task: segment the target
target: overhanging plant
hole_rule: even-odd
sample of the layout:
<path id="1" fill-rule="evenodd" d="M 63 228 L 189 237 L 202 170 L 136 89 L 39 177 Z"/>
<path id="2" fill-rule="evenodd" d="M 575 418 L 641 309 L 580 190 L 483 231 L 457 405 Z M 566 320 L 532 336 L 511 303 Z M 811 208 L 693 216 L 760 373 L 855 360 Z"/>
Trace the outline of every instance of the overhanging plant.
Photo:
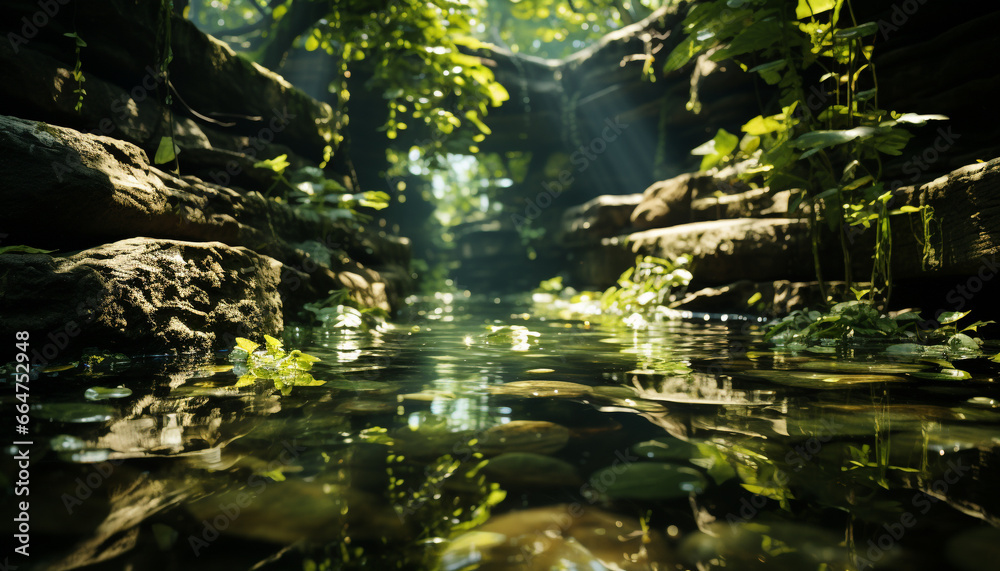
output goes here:
<path id="1" fill-rule="evenodd" d="M 687 37 L 667 56 L 665 72 L 677 70 L 702 53 L 715 61 L 734 59 L 744 71 L 756 74 L 766 84 L 777 87 L 778 98 L 771 111 L 752 118 L 742 126 L 742 138 L 721 129 L 715 138 L 692 152 L 703 157 L 702 170 L 741 159 L 750 165 L 738 175 L 747 182 L 768 187 L 772 192 L 794 189 L 796 195 L 789 207 L 789 213 L 803 209 L 808 216 L 816 276 L 825 291 L 819 252 L 822 226 L 839 235 L 848 292 L 853 284 L 849 229 L 859 226 L 876 230 L 870 288 L 862 291 L 865 298 L 877 307 L 884 309 L 891 294 L 892 280 L 890 261 L 892 251 L 890 217 L 896 214 L 921 211 L 926 229 L 931 211 L 926 207 L 891 208 L 892 191 L 882 182 L 883 156 L 899 156 L 912 135 L 905 128 L 947 118 L 940 115 L 918 115 L 882 109 L 878 101 L 878 80 L 872 59 L 878 25 L 874 22 L 858 23 L 849 0 L 712 0 L 693 3 L 682 26 Z M 697 92 L 688 107 L 697 111 Z M 924 231 L 924 247 L 930 246 Z"/>

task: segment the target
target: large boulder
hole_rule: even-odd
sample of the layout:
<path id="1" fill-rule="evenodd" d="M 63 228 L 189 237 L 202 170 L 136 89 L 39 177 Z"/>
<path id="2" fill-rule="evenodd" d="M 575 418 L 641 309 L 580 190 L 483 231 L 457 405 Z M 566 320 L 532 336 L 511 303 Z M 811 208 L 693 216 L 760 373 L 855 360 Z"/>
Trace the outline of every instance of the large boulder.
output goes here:
<path id="1" fill-rule="evenodd" d="M 268 199 L 256 192 L 243 192 L 190 177 L 180 177 L 153 167 L 142 150 L 128 142 L 37 122 L 0 116 L 0 179 L 6 182 L 0 189 L 0 225 L 8 234 L 6 242 L 66 250 L 85 248 L 136 236 L 204 242 L 213 241 L 249 248 L 285 264 L 283 293 L 299 302 L 325 296 L 331 289 L 349 288 L 365 304 L 390 309 L 407 289 L 409 249 L 406 241 L 373 232 L 360 232 L 344 224 L 305 216 L 286 205 Z M 391 282 L 368 264 L 384 266 Z"/>
<path id="2" fill-rule="evenodd" d="M 593 244 L 600 242 L 601 238 L 623 235 L 630 224 L 630 216 L 643 199 L 643 194 L 631 194 L 629 195 L 601 195 L 583 204 L 569 208 L 563 214 L 560 232 L 556 239 L 559 243 L 564 245 Z"/>
<path id="3" fill-rule="evenodd" d="M 79 344 L 157 350 L 165 348 L 183 352 L 230 346 L 235 336 L 254 333 L 277 335 L 283 330 L 282 307 L 278 289 L 281 278 L 281 263 L 244 248 L 228 246 L 219 242 L 197 243 L 135 237 L 63 257 L 40 254 L 0 254 L 0 312 L 5 316 L 0 326 L 0 335 L 13 339 L 15 331 L 28 330 L 35 362 L 51 362 L 67 349 L 79 348 Z"/>
<path id="4" fill-rule="evenodd" d="M 224 43 L 199 31 L 189 20 L 163 13 L 161 2 L 138 3 L 126 0 L 112 0 L 96 3 L 76 2 L 45 17 L 45 24 L 32 30 L 22 23 L 42 14 L 38 2 L 30 0 L 9 0 L 0 4 L 0 30 L 14 56 L 19 57 L 29 49 L 41 51 L 72 69 L 76 62 L 73 40 L 65 37 L 65 33 L 75 33 L 88 42 L 80 57 L 82 70 L 119 85 L 130 94 L 126 108 L 148 99 L 162 102 L 171 94 L 177 103 L 172 106 L 175 114 L 199 119 L 203 123 L 223 124 L 234 133 L 259 138 L 262 130 L 268 131 L 268 139 L 286 145 L 302 156 L 317 162 L 323 160 L 324 147 L 333 143 L 338 116 L 329 105 L 316 101 L 274 73 L 237 54 Z M 49 116 L 34 116 L 31 110 L 45 111 L 15 93 L 0 108 L 0 113 L 15 113 L 52 121 Z M 161 46 L 165 24 L 168 17 L 172 58 L 169 64 L 170 88 L 157 75 L 163 59 Z M 98 123 L 73 122 L 70 126 L 88 130 L 102 127 Z M 277 114 L 288 119 L 280 129 L 273 129 L 270 122 Z M 88 94 L 83 105 L 103 104 L 95 101 L 102 93 Z M 144 129 L 157 128 L 156 124 L 145 123 L 147 117 L 140 117 Z M 134 114 L 138 109 L 128 108 L 126 114 Z"/>

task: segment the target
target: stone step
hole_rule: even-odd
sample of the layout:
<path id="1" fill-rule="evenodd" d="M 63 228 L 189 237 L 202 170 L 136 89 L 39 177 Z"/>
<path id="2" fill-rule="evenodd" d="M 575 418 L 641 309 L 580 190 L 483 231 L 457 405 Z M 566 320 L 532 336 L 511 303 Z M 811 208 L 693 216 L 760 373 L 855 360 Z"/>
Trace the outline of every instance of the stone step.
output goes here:
<path id="1" fill-rule="evenodd" d="M 719 194 L 715 196 L 695 197 L 691 202 L 691 222 L 727 219 L 773 217 L 788 217 L 788 208 L 791 196 L 791 191 L 783 191 L 775 193 L 771 193 L 768 188 L 760 188 L 734 194 Z"/>
<path id="2" fill-rule="evenodd" d="M 781 218 L 742 218 L 691 223 L 633 233 L 627 237 L 634 253 L 674 259 L 685 254 L 693 256 L 692 272 L 697 284 L 724 284 L 746 279 L 755 281 L 794 280 L 806 280 L 813 277 L 813 264 L 807 223 L 801 219 Z"/>
<path id="3" fill-rule="evenodd" d="M 0 115 L 0 205 L 0 226 L 6 234 L 5 243 L 66 251 L 84 249 L 136 236 L 190 242 L 220 242 L 232 247 L 244 247 L 283 263 L 281 292 L 289 312 L 299 303 L 325 297 L 331 289 L 347 288 L 357 292 L 369 292 L 360 296 L 366 303 L 387 309 L 398 306 L 399 298 L 386 298 L 386 294 L 404 293 L 410 281 L 405 271 L 386 274 L 402 282 L 387 284 L 372 266 L 406 267 L 409 262 L 409 243 L 382 235 L 377 228 L 363 229 L 304 215 L 299 211 L 254 192 L 245 193 L 190 177 L 179 177 L 153 167 L 141 149 L 127 142 L 36 122 Z"/>
<path id="4" fill-rule="evenodd" d="M 625 195 L 602 195 L 584 203 L 570 208 L 564 212 L 559 233 L 556 239 L 558 243 L 564 245 L 598 244 L 602 238 L 622 235 L 631 224 L 630 217 L 643 198 L 641 193 Z"/>

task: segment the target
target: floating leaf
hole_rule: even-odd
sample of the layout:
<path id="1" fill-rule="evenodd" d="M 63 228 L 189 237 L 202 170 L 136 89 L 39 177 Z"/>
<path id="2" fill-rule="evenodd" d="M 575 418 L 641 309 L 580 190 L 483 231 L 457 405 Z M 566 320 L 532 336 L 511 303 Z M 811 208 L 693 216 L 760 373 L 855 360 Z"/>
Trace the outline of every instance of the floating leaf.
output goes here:
<path id="1" fill-rule="evenodd" d="M 496 395 L 513 395 L 525 397 L 555 397 L 572 398 L 584 396 L 591 394 L 592 390 L 590 386 L 569 382 L 544 380 L 546 381 L 517 381 L 490 387 L 489 392 Z"/>
<path id="2" fill-rule="evenodd" d="M 978 354 L 980 351 L 980 346 L 973 338 L 961 333 L 957 333 L 949 338 L 948 343 L 948 349 L 953 352 L 960 353 L 973 353 Z"/>

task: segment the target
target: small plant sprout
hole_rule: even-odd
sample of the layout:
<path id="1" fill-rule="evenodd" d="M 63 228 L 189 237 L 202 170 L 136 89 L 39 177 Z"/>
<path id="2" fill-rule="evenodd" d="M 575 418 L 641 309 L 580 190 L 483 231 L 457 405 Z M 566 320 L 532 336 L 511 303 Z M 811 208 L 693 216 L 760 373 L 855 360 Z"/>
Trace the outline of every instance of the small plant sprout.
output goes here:
<path id="1" fill-rule="evenodd" d="M 264 349 L 257 343 L 244 338 L 236 338 L 236 346 L 229 357 L 234 363 L 234 372 L 240 376 L 235 388 L 253 385 L 257 380 L 270 380 L 282 394 L 289 394 L 293 386 L 319 386 L 325 382 L 315 379 L 310 372 L 312 365 L 321 359 L 295 350 L 285 352 L 282 341 L 264 334 L 265 344 Z"/>

